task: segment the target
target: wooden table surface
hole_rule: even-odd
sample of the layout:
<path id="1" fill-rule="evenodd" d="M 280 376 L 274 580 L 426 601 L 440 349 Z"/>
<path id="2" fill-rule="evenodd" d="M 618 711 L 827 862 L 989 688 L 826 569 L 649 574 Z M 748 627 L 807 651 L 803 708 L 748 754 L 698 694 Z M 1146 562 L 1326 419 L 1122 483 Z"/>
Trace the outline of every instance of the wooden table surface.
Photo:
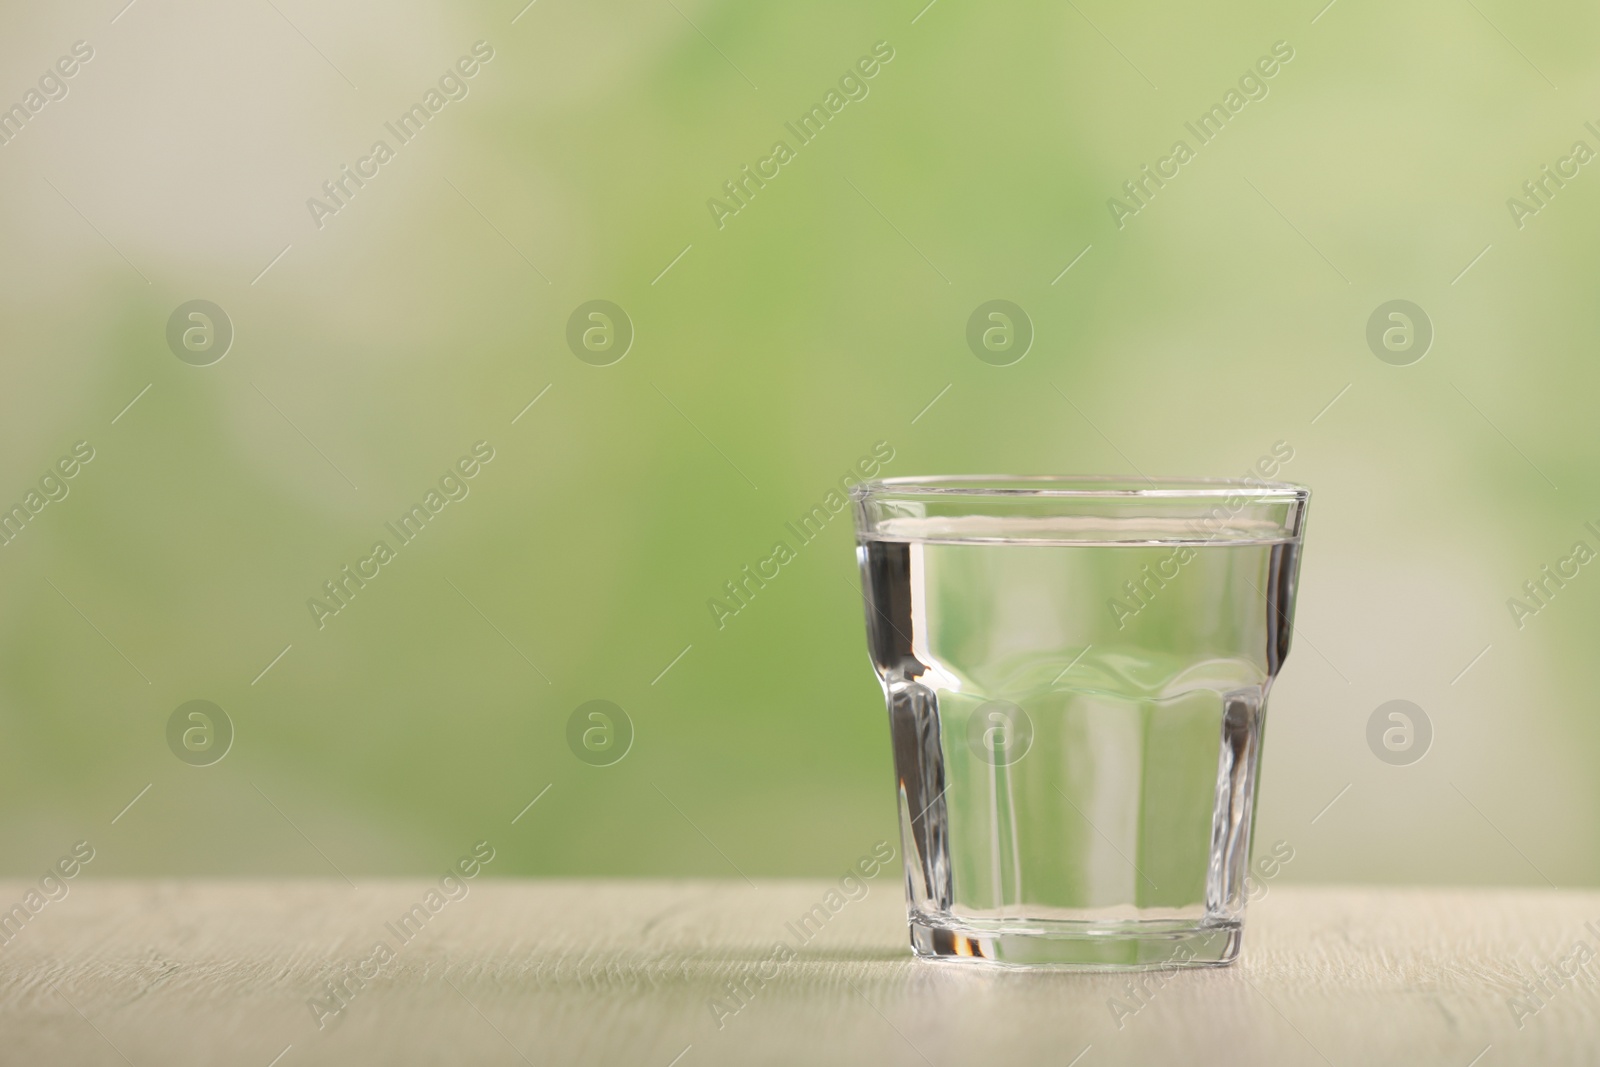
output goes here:
<path id="1" fill-rule="evenodd" d="M 85 1065 L 614 1064 L 691 1067 L 707 1064 L 1156 1064 L 1437 1064 L 1449 1067 L 1600 1063 L 1600 963 L 1586 964 L 1600 945 L 1600 893 L 1533 890 L 1342 889 L 1274 885 L 1250 910 L 1242 962 L 1230 969 L 1132 974 L 1019 972 L 910 959 L 898 883 L 884 879 L 830 915 L 808 939 L 792 924 L 829 899 L 830 882 L 478 881 L 458 900 L 426 896 L 436 882 L 77 882 L 18 927 L 0 930 L 0 1063 Z M 0 882 L 0 902 L 21 901 L 35 883 Z M 330 982 L 344 978 L 345 994 L 335 999 Z"/>

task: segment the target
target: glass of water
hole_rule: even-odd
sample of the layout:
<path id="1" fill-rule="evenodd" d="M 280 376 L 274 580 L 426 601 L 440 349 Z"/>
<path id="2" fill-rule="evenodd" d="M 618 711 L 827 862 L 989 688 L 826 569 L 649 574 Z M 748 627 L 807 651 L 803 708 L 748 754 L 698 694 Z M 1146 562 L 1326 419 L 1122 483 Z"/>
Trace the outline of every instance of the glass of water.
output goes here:
<path id="1" fill-rule="evenodd" d="M 1289 648 L 1299 554 L 1310 491 L 1298 486 L 1252 480 L 1135 482 L 1092 478 L 955 476 L 866 482 L 853 490 L 870 653 L 887 701 L 897 783 L 912 947 L 918 956 L 1015 964 L 1069 964 L 1101 967 L 1217 965 L 1234 961 L 1240 948 L 1255 789 L 1266 696 Z"/>

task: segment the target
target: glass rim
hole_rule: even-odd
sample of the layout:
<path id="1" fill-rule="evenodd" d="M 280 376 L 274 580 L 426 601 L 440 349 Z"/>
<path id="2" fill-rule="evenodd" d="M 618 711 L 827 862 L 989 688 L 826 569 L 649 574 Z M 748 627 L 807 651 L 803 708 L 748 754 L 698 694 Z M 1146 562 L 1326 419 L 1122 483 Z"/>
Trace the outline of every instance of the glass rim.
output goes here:
<path id="1" fill-rule="evenodd" d="M 1070 499 L 1159 500 L 1209 499 L 1242 496 L 1260 502 L 1309 500 L 1311 489 L 1300 484 L 1262 479 L 1173 477 L 1149 478 L 1137 478 L 1103 475 L 1034 475 L 958 474 L 954 475 L 906 476 L 861 482 L 851 487 L 851 495 L 857 502 L 876 497 L 928 497 L 967 496 L 1009 498 L 1041 497 Z"/>

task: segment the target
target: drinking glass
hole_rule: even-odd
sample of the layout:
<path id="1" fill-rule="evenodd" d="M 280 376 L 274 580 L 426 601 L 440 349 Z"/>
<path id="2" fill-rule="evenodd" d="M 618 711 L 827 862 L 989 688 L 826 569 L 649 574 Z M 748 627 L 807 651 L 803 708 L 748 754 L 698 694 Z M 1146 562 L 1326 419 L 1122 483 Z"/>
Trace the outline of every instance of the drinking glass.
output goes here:
<path id="1" fill-rule="evenodd" d="M 852 489 L 871 659 L 883 687 L 890 719 L 913 951 L 924 958 L 1114 967 L 1218 965 L 1239 954 L 1265 699 L 1289 648 L 1300 547 L 1310 491 L 1300 486 L 1244 479 L 1133 481 L 1079 477 L 952 476 L 869 481 Z"/>

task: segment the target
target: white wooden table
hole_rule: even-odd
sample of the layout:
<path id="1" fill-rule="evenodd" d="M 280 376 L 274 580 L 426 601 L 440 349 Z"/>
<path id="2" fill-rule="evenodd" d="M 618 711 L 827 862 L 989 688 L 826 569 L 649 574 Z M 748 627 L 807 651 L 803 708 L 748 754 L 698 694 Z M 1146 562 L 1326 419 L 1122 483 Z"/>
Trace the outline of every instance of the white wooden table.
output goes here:
<path id="1" fill-rule="evenodd" d="M 1334 889 L 1275 885 L 1250 911 L 1242 963 L 1226 970 L 1155 973 L 1142 996 L 1129 991 L 1142 975 L 1027 973 L 912 961 L 907 952 L 899 884 L 884 877 L 860 900 L 845 904 L 790 962 L 769 962 L 775 942 L 799 940 L 788 926 L 825 898 L 828 882 L 476 881 L 404 942 L 392 927 L 435 883 L 422 882 L 132 882 L 77 880 L 67 898 L 44 906 L 0 950 L 0 1063 L 97 1065 L 276 1064 L 635 1064 L 646 1067 L 722 1064 L 1225 1064 L 1439 1065 L 1600 1064 L 1600 959 L 1560 985 L 1545 978 L 1542 1007 L 1512 1002 L 1541 971 L 1600 950 L 1600 893 L 1533 890 Z M 364 959 L 371 981 L 350 980 L 341 1010 L 331 1015 L 328 979 L 360 971 Z M 0 902 L 20 901 L 32 883 L 0 881 Z M 392 961 L 370 960 L 379 939 L 397 949 Z M 743 982 L 742 1005 L 728 990 Z"/>

